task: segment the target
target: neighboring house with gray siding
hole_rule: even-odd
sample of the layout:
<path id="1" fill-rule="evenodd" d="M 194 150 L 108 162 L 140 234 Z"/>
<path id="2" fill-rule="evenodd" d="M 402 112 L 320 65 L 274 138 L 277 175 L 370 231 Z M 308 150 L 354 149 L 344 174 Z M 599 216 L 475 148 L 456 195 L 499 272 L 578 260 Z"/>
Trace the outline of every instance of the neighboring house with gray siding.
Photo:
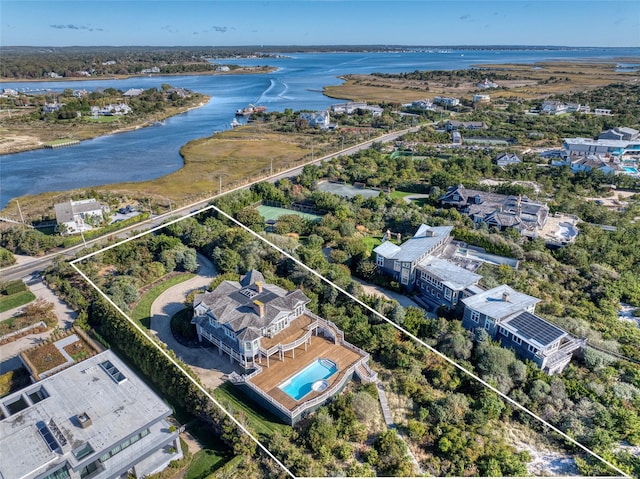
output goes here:
<path id="1" fill-rule="evenodd" d="M 516 291 L 505 284 L 463 299 L 464 309 L 462 325 L 468 330 L 483 329 L 494 339 L 500 341 L 503 346 L 511 348 L 522 360 L 529 359 L 550 375 L 560 372 L 570 363 L 573 353 L 585 346 L 586 340 L 573 337 L 565 331 L 535 314 L 535 306 L 540 300 L 534 297 Z"/>

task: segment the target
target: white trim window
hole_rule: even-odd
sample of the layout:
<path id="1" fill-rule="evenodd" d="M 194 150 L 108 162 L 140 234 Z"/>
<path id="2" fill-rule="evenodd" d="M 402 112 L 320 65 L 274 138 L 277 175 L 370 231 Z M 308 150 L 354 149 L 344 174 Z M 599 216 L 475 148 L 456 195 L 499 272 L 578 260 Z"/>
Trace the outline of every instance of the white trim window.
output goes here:
<path id="1" fill-rule="evenodd" d="M 397 272 L 400 272 L 401 268 L 401 262 L 397 260 L 395 260 L 394 263 L 393 270 Z"/>
<path id="2" fill-rule="evenodd" d="M 377 267 L 378 266 L 384 267 L 385 259 L 383 255 L 378 254 L 376 260 Z"/>
<path id="3" fill-rule="evenodd" d="M 449 302 L 452 298 L 452 290 L 446 287 L 444 289 L 444 299 L 449 300 Z"/>
<path id="4" fill-rule="evenodd" d="M 516 344 L 521 345 L 522 343 L 522 339 L 514 335 L 513 338 L 513 340 Z"/>
<path id="5" fill-rule="evenodd" d="M 489 331 L 493 328 L 494 324 L 494 323 L 491 319 L 487 318 L 485 321 L 484 325 L 484 329 L 487 331 Z"/>
<path id="6" fill-rule="evenodd" d="M 477 311 L 471 311 L 470 320 L 478 324 L 480 317 L 480 313 Z"/>
<path id="7" fill-rule="evenodd" d="M 509 337 L 509 333 L 505 328 L 501 327 L 499 327 L 499 333 L 504 336 L 508 338 Z"/>
<path id="8" fill-rule="evenodd" d="M 404 268 L 403 267 L 401 274 L 401 283 L 404 284 L 408 284 L 409 282 L 409 270 Z"/>
<path id="9" fill-rule="evenodd" d="M 538 350 L 534 345 L 530 344 L 528 346 L 528 351 L 534 354 L 535 354 L 539 351 Z"/>

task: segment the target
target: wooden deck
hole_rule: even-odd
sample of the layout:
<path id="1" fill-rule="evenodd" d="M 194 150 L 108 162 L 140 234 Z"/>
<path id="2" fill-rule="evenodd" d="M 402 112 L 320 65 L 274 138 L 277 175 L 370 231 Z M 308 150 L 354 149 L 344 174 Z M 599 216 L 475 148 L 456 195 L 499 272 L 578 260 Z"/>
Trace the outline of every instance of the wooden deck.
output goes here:
<path id="1" fill-rule="evenodd" d="M 267 350 L 272 347 L 278 344 L 288 344 L 293 342 L 307 333 L 309 325 L 315 321 L 315 320 L 304 314 L 290 322 L 289 326 L 284 330 L 275 335 L 273 338 L 263 337 L 260 341 L 261 347 Z"/>
<path id="2" fill-rule="evenodd" d="M 251 382 L 289 409 L 293 409 L 303 402 L 322 394 L 314 391 L 303 397 L 301 401 L 296 401 L 277 386 L 317 359 L 322 358 L 330 359 L 337 364 L 338 372 L 328 379 L 329 387 L 342 378 L 346 369 L 362 358 L 360 354 L 321 336 L 313 336 L 306 352 L 302 347 L 285 353 L 284 361 L 280 361 L 278 355 L 270 356 L 270 367 L 266 368 L 266 359 L 262 361 L 263 371 L 252 378 Z M 295 359 L 291 356 L 295 353 Z"/>

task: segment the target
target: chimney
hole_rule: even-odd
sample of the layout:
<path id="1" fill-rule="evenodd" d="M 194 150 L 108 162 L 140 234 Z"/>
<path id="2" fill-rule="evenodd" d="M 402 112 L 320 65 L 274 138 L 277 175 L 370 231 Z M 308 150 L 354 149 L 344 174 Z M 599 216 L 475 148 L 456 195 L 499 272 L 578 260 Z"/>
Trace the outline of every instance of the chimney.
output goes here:
<path id="1" fill-rule="evenodd" d="M 86 412 L 77 415 L 77 420 L 80 425 L 83 429 L 87 428 L 92 424 L 92 420 L 91 419 Z"/>
<path id="2" fill-rule="evenodd" d="M 508 292 L 506 290 L 502 295 L 502 300 L 506 302 L 508 302 L 510 297 Z"/>
<path id="3" fill-rule="evenodd" d="M 260 302 L 262 301 L 255 300 L 253 301 L 257 314 L 258 312 L 259 317 L 262 318 L 264 317 L 264 303 Z"/>
<path id="4" fill-rule="evenodd" d="M 262 293 L 263 291 L 263 285 L 261 281 L 256 281 L 255 283 L 256 289 L 258 293 Z"/>

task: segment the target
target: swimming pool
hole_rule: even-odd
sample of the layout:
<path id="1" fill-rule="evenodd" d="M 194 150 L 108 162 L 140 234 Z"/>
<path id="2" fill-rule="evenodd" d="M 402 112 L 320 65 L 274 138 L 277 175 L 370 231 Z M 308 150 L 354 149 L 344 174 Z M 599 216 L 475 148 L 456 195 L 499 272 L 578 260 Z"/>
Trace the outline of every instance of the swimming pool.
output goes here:
<path id="1" fill-rule="evenodd" d="M 333 376 L 338 370 L 337 365 L 332 361 L 328 359 L 318 359 L 278 386 L 282 390 L 291 397 L 297 401 L 301 399 L 314 389 L 314 384 L 319 382 L 317 390 L 323 386 L 326 388 L 326 384 L 319 383 L 320 382 Z"/>
<path id="2" fill-rule="evenodd" d="M 623 167 L 624 170 L 629 173 L 636 174 L 638 173 L 638 169 L 631 167 Z"/>

